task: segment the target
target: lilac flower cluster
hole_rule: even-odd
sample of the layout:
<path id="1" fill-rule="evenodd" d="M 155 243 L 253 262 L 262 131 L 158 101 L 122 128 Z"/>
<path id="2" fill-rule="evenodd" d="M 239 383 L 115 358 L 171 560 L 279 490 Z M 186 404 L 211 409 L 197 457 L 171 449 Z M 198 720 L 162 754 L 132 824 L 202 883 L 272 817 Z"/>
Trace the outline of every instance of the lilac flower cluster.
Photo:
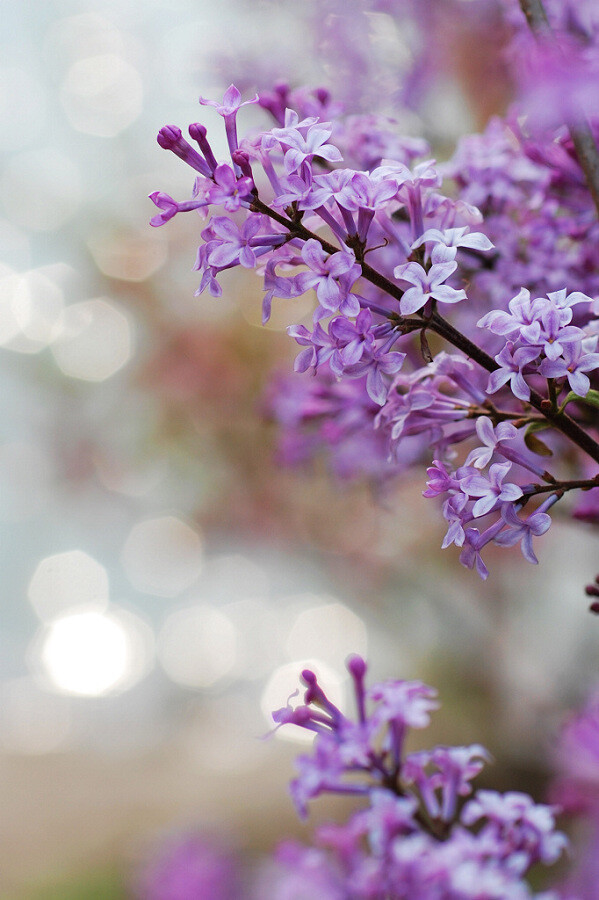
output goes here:
<path id="1" fill-rule="evenodd" d="M 565 815 L 577 821 L 579 832 L 578 838 L 571 851 L 572 863 L 566 880 L 560 887 L 560 896 L 565 900 L 595 900 L 599 883 L 599 696 L 595 688 L 583 709 L 571 715 L 566 722 L 557 745 L 555 759 L 557 774 L 551 789 L 552 798 L 561 806 Z"/>
<path id="2" fill-rule="evenodd" d="M 349 718 L 329 700 L 312 671 L 301 673 L 306 689 L 303 705 L 283 708 L 272 714 L 278 728 L 291 723 L 316 733 L 311 753 L 297 758 L 298 775 L 291 785 L 292 796 L 301 815 L 306 815 L 306 802 L 326 792 L 361 797 L 364 805 L 343 825 L 327 825 L 318 830 L 316 847 L 306 848 L 290 842 L 281 846 L 278 855 L 281 871 L 271 894 L 272 898 L 294 897 L 293 888 L 301 878 L 305 893 L 327 900 L 385 900 L 518 900 L 533 897 L 549 900 L 557 894 L 533 894 L 525 878 L 532 866 L 554 864 L 566 845 L 566 836 L 555 830 L 554 807 L 536 804 L 529 795 L 517 792 L 502 793 L 473 788 L 472 783 L 490 757 L 483 746 L 439 747 L 407 753 L 406 743 L 410 730 L 426 728 L 438 704 L 436 690 L 419 681 L 388 681 L 367 687 L 365 683 L 366 663 L 356 655 L 348 660 L 356 708 L 356 719 Z"/>
<path id="3" fill-rule="evenodd" d="M 526 16 L 518 1 L 505 0 L 505 13 L 514 30 L 509 51 L 509 58 L 518 80 L 520 101 L 528 111 L 535 126 L 545 128 L 573 122 L 584 116 L 595 117 L 599 114 L 599 99 L 593 87 L 599 74 L 599 18 L 594 0 L 545 0 L 541 7 L 537 4 L 525 4 Z"/>
<path id="4" fill-rule="evenodd" d="M 283 410 L 295 429 L 287 434 L 285 455 L 301 460 L 323 442 L 337 451 L 345 438 L 373 428 L 377 437 L 359 439 L 364 455 L 339 471 L 375 473 L 379 482 L 415 461 L 432 462 L 425 497 L 441 497 L 448 530 L 442 546 L 459 546 L 461 563 L 488 577 L 480 552 L 488 544 L 520 546 L 527 561 L 536 562 L 531 540 L 549 528 L 548 510 L 569 490 L 585 488 L 585 518 L 599 518 L 599 445 L 589 429 L 598 400 L 599 273 L 597 216 L 571 139 L 563 133 L 550 143 L 530 139 L 520 125 L 492 122 L 484 135 L 464 139 L 451 162 L 438 169 L 422 141 L 400 139 L 389 120 L 357 115 L 344 120 L 326 90 L 293 92 L 283 83 L 245 103 L 259 103 L 274 119 L 275 126 L 239 141 L 236 116 L 244 103 L 233 84 L 220 102 L 200 99 L 223 117 L 231 160 L 217 162 L 202 124 L 188 128 L 196 150 L 173 125 L 162 129 L 157 140 L 198 172 L 190 199 L 179 203 L 160 191 L 150 196 L 161 212 L 151 220 L 158 227 L 180 212 L 198 210 L 207 220 L 195 266 L 200 274 L 198 293 L 222 294 L 221 275 L 232 267 L 254 269 L 264 278 L 263 320 L 269 320 L 272 303 L 314 292 L 315 308 L 311 325 L 299 322 L 288 329 L 300 348 L 294 369 L 316 374 L 311 387 L 270 408 Z M 538 457 L 563 456 L 566 447 L 575 448 L 564 471 L 548 471 Z M 442 191 L 442 175 L 453 179 L 453 195 Z M 438 350 L 439 338 L 451 346 L 451 352 Z"/>

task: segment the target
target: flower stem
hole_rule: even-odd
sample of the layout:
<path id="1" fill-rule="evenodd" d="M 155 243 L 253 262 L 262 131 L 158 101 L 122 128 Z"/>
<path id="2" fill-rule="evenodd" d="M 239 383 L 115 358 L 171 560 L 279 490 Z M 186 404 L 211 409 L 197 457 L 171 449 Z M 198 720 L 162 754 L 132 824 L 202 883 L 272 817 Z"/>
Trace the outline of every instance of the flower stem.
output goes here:
<path id="1" fill-rule="evenodd" d="M 576 121 L 567 123 L 578 160 L 586 179 L 588 187 L 598 214 L 599 214 L 599 151 L 588 122 L 581 110 L 576 117 Z M 520 0 L 520 6 L 526 18 L 531 31 L 538 37 L 552 37 L 551 29 L 542 0 Z"/>

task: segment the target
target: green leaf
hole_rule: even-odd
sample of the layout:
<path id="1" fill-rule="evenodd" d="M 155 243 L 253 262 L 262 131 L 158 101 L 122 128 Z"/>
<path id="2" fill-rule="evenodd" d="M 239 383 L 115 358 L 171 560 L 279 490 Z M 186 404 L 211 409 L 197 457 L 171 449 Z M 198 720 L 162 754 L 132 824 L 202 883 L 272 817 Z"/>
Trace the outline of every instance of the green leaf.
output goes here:
<path id="1" fill-rule="evenodd" d="M 535 432 L 541 431 L 551 427 L 549 423 L 541 422 L 533 422 L 528 427 L 524 436 L 524 440 L 527 448 L 537 455 L 547 457 L 553 455 L 553 451 L 539 438 L 536 436 Z"/>
<path id="2" fill-rule="evenodd" d="M 573 401 L 585 403 L 594 407 L 599 408 L 599 391 L 592 389 L 590 389 L 585 397 L 583 397 L 571 391 L 568 394 L 560 406 L 560 411 L 563 411 L 569 403 Z"/>

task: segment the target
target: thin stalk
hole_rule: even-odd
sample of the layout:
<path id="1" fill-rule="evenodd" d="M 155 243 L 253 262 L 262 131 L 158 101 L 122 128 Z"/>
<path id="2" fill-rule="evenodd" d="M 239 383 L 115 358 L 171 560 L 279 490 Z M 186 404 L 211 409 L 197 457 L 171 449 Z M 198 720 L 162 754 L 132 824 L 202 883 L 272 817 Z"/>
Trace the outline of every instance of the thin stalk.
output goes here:
<path id="1" fill-rule="evenodd" d="M 580 165 L 582 169 L 596 209 L 599 216 L 599 151 L 588 122 L 583 112 L 581 110 L 576 116 L 576 121 L 566 123 L 568 127 Z M 551 29 L 542 0 L 520 0 L 520 6 L 526 18 L 531 31 L 538 37 L 552 38 Z"/>

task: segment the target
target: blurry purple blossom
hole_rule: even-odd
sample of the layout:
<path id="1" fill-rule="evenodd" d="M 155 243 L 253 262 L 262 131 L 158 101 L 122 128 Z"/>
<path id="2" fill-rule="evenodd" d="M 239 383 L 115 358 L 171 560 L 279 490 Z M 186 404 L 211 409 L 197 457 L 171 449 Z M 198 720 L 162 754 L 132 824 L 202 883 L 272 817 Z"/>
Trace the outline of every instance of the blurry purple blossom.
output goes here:
<path id="1" fill-rule="evenodd" d="M 201 835 L 186 834 L 168 840 L 155 851 L 154 858 L 141 869 L 135 878 L 132 887 L 133 896 L 139 900 L 203 900 L 238 900 L 241 896 L 241 886 L 239 882 L 239 873 L 234 856 Z"/>
<path id="2" fill-rule="evenodd" d="M 516 507 L 509 503 L 503 505 L 501 512 L 502 517 L 508 528 L 496 536 L 495 543 L 504 546 L 512 546 L 521 541 L 522 556 L 530 563 L 537 565 L 538 561 L 533 551 L 532 540 L 533 536 L 540 536 L 548 530 L 551 524 L 551 517 L 545 512 L 557 499 L 556 495 L 552 495 L 547 501 L 525 519 L 520 518 Z"/>
<path id="3" fill-rule="evenodd" d="M 365 662 L 354 655 L 347 663 L 354 685 L 356 721 L 352 722 L 330 702 L 312 672 L 302 673 L 306 685 L 305 704 L 294 709 L 288 707 L 273 714 L 277 724 L 292 722 L 316 732 L 311 755 L 304 755 L 298 760 L 299 775 L 292 784 L 292 794 L 303 814 L 306 800 L 325 792 L 362 795 L 367 805 L 353 814 L 345 824 L 321 826 L 316 833 L 316 848 L 285 844 L 278 858 L 288 866 L 274 872 L 269 896 L 283 900 L 323 890 L 317 896 L 357 900 L 446 900 L 528 900 L 532 897 L 556 900 L 556 895 L 533 895 L 524 877 L 534 864 L 552 865 L 566 846 L 566 837 L 555 830 L 554 808 L 536 804 L 527 794 L 474 790 L 472 782 L 489 758 L 487 751 L 479 744 L 466 747 L 436 747 L 403 756 L 408 728 L 425 728 L 437 703 L 435 690 L 420 682 L 388 681 L 365 688 Z M 459 799 L 468 798 L 461 811 Z"/>

